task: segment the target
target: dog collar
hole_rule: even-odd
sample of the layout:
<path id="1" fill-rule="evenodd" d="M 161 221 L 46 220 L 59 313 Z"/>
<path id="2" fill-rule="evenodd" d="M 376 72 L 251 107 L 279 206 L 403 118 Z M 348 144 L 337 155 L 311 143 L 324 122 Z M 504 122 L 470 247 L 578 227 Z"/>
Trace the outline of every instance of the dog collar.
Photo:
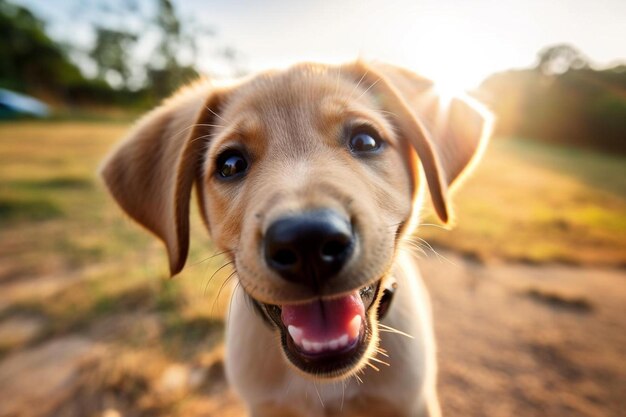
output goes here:
<path id="1" fill-rule="evenodd" d="M 384 287 L 382 289 L 382 294 L 379 302 L 378 311 L 378 320 L 382 320 L 388 312 L 395 294 L 397 287 L 397 281 L 393 275 L 390 279 L 386 280 Z"/>

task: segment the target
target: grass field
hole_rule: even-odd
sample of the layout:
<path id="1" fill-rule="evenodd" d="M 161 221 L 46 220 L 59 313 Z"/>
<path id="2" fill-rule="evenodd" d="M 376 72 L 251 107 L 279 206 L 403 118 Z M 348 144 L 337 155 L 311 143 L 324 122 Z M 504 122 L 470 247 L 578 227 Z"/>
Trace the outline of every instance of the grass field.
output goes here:
<path id="1" fill-rule="evenodd" d="M 78 333 L 103 336 L 121 349 L 114 354 L 120 368 L 99 383 L 126 393 L 139 389 L 123 379 L 131 367 L 135 384 L 145 384 L 169 364 L 200 357 L 198 364 L 208 360 L 205 353 L 219 344 L 228 291 L 221 286 L 232 270 L 228 266 L 213 274 L 226 260 L 217 256 L 195 212 L 192 219 L 192 242 L 190 259 L 180 278 L 168 280 L 166 255 L 160 243 L 125 217 L 106 194 L 95 173 L 100 160 L 129 127 L 127 123 L 75 122 L 0 124 L 0 359 L 42 342 Z M 622 267 L 626 264 L 626 159 L 584 151 L 557 148 L 521 140 L 501 139 L 493 141 L 477 171 L 454 196 L 457 227 L 450 231 L 424 225 L 418 233 L 437 249 L 452 250 L 481 261 L 521 261 L 535 264 L 554 263 Z M 132 398 L 147 406 L 147 415 L 169 415 L 180 399 Z M 143 365 L 140 355 L 150 358 L 150 366 Z M 436 223 L 428 217 L 423 223 Z"/>
<path id="2" fill-rule="evenodd" d="M 207 282 L 213 271 L 224 262 L 220 257 L 197 263 L 215 252 L 200 226 L 196 224 L 191 263 L 181 279 L 173 280 L 166 279 L 167 264 L 159 242 L 125 218 L 104 192 L 96 173 L 99 161 L 113 143 L 123 135 L 128 125 L 66 123 L 0 125 L 0 283 L 9 285 L 0 304 L 0 316 L 9 316 L 17 311 L 46 317 L 47 328 L 41 334 L 47 337 L 74 330 L 99 317 L 130 309 L 140 308 L 172 314 L 165 323 L 170 326 L 168 343 L 176 343 L 179 332 L 181 338 L 202 329 L 201 323 L 211 324 L 222 317 L 226 297 L 220 297 L 213 308 L 206 309 L 206 299 L 218 291 L 227 268 L 207 286 Z M 37 286 L 37 291 L 11 290 L 11 285 L 31 281 Z M 47 302 L 52 294 L 55 302 Z M 206 326 L 205 333 L 213 326 Z"/>
<path id="3" fill-rule="evenodd" d="M 497 139 L 492 141 L 477 171 L 459 189 L 454 198 L 457 217 L 457 227 L 447 233 L 424 228 L 421 233 L 431 243 L 454 249 L 484 260 L 496 258 L 534 263 L 553 262 L 622 266 L 626 265 L 626 158 L 596 153 L 591 151 L 551 146 L 530 141 L 507 139 Z"/>

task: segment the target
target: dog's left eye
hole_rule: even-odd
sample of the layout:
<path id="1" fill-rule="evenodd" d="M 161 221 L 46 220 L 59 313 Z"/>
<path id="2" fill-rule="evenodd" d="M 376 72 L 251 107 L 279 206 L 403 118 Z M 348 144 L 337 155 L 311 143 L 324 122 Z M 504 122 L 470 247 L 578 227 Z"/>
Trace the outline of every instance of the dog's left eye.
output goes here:
<path id="1" fill-rule="evenodd" d="M 376 135 L 372 133 L 366 132 L 357 132 L 350 137 L 349 144 L 350 150 L 355 153 L 363 153 L 372 152 L 376 151 L 380 149 L 382 144 L 382 140 Z"/>
<path id="2" fill-rule="evenodd" d="M 217 172 L 221 178 L 231 178 L 245 173 L 248 167 L 248 163 L 242 152 L 231 150 L 223 153 L 217 158 Z"/>

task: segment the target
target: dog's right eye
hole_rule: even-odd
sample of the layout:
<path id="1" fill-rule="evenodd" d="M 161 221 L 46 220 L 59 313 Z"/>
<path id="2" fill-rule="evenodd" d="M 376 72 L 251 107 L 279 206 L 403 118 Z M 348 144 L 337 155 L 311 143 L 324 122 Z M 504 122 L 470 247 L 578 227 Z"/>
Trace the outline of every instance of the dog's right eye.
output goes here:
<path id="1" fill-rule="evenodd" d="M 361 154 L 374 153 L 380 150 L 383 144 L 382 140 L 373 130 L 369 129 L 363 129 L 365 130 L 358 131 L 352 134 L 348 143 L 351 151 L 356 154 Z"/>
<path id="2" fill-rule="evenodd" d="M 248 167 L 248 162 L 244 155 L 239 151 L 233 150 L 229 150 L 220 155 L 217 160 L 217 172 L 220 177 L 225 178 L 232 178 L 241 175 L 247 171 Z"/>

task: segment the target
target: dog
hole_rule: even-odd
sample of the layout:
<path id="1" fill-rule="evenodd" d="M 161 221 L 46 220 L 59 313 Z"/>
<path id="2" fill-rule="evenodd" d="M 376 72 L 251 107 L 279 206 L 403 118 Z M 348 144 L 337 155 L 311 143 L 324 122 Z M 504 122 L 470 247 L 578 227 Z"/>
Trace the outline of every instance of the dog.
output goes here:
<path id="1" fill-rule="evenodd" d="M 432 81 L 390 64 L 358 62 L 342 65 L 301 64 L 223 84 L 201 81 L 184 88 L 144 117 L 104 162 L 100 172 L 110 193 L 127 214 L 162 240 L 167 250 L 171 276 L 181 271 L 188 255 L 190 198 L 195 185 L 201 217 L 216 246 L 234 263 L 238 284 L 232 294 L 226 332 L 226 375 L 253 417 L 364 416 L 435 417 L 441 415 L 436 393 L 436 357 L 429 299 L 406 243 L 418 227 L 425 189 L 429 190 L 433 209 L 444 224 L 451 224 L 450 191 L 475 164 L 489 136 L 492 122 L 488 112 L 468 96 L 445 101 L 438 97 Z"/>

